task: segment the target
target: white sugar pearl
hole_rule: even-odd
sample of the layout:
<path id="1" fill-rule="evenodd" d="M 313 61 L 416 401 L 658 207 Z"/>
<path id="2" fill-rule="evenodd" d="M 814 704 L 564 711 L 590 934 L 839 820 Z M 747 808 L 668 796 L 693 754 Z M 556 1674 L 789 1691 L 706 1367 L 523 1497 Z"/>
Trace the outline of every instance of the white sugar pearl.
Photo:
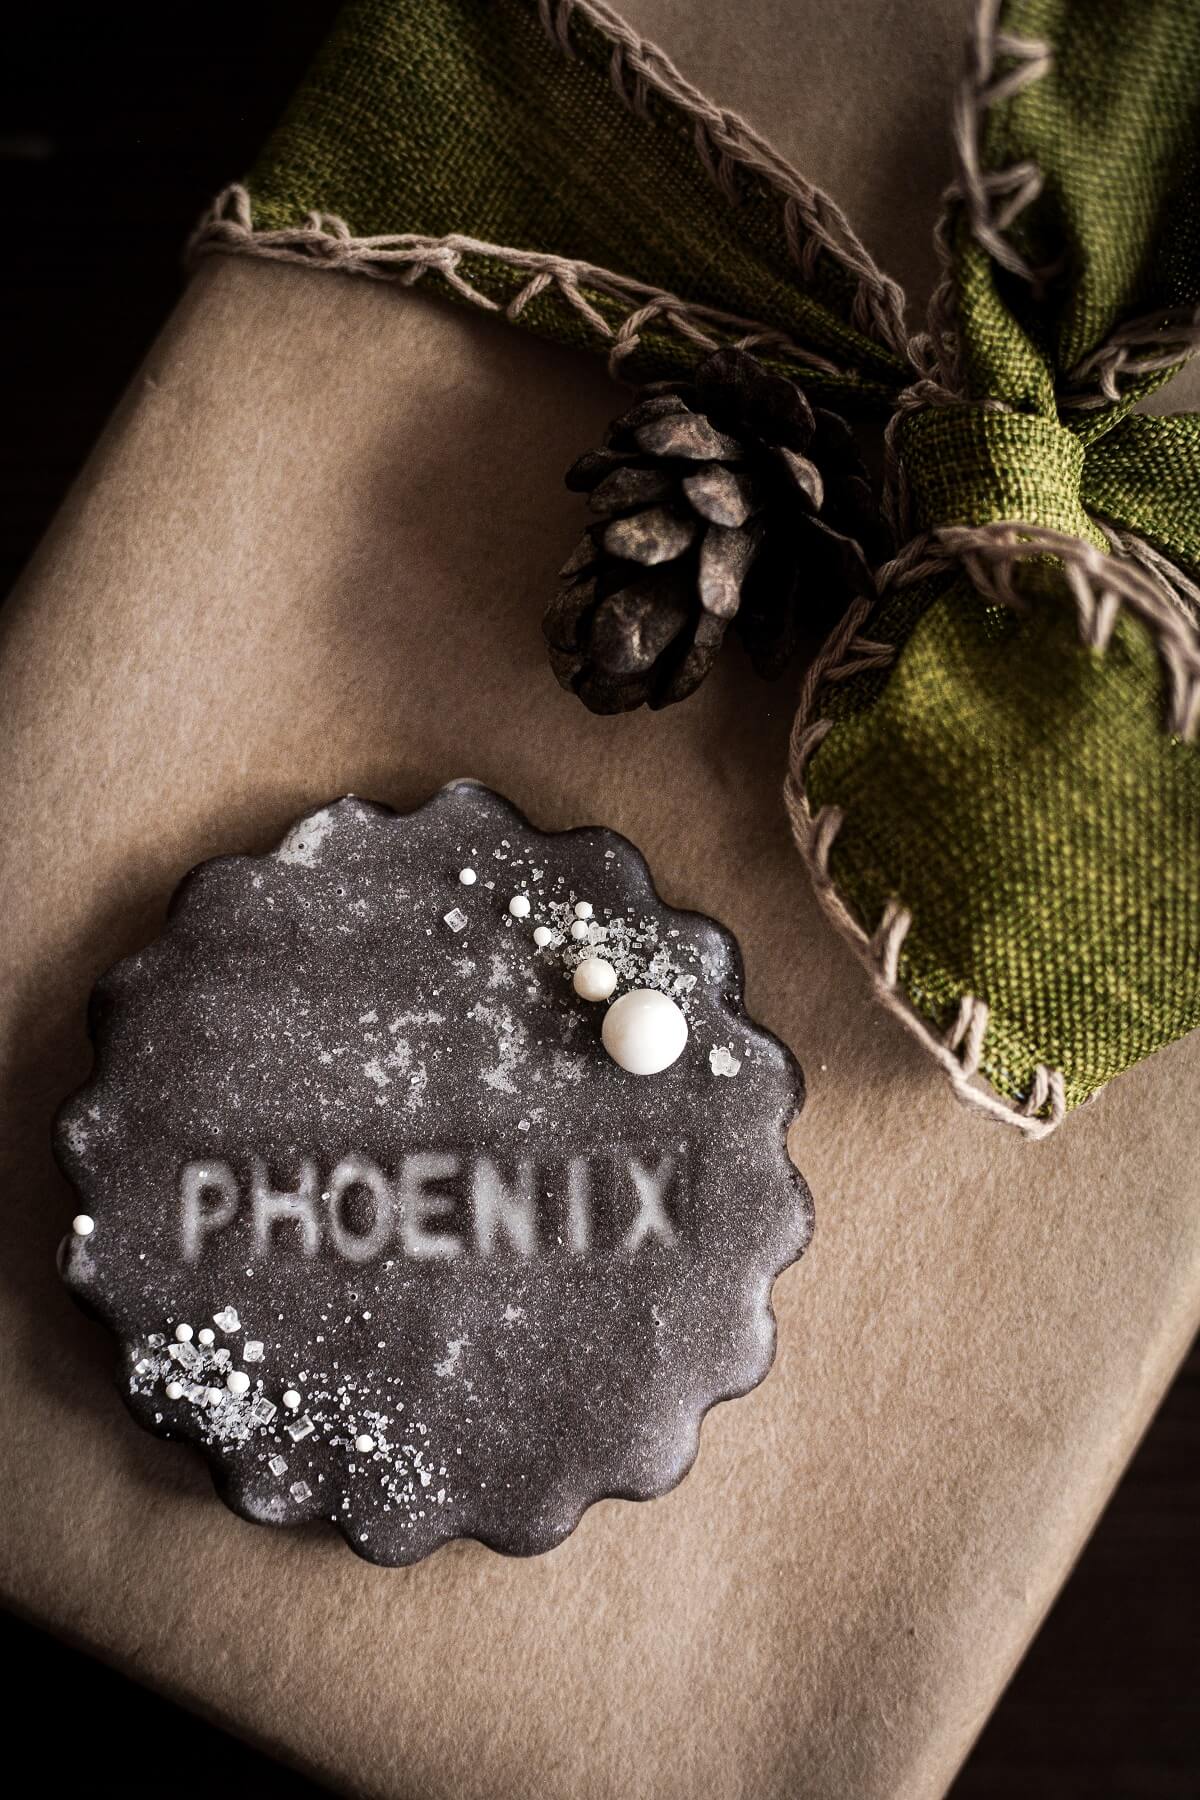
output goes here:
<path id="1" fill-rule="evenodd" d="M 226 1386 L 230 1393 L 236 1396 L 244 1395 L 249 1389 L 251 1384 L 249 1375 L 240 1370 L 234 1370 L 226 1377 Z"/>
<path id="2" fill-rule="evenodd" d="M 173 1401 L 179 1400 L 183 1394 L 183 1389 L 181 1384 L 177 1381 L 171 1381 L 166 1384 L 165 1393 L 167 1398 Z"/>
<path id="3" fill-rule="evenodd" d="M 529 916 L 531 909 L 531 904 L 528 896 L 521 894 L 514 894 L 508 904 L 509 913 L 516 918 L 524 918 Z"/>
<path id="4" fill-rule="evenodd" d="M 291 1411 L 297 1411 L 301 1404 L 301 1396 L 299 1392 L 293 1389 L 289 1389 L 282 1394 L 282 1402 L 285 1408 Z"/>
<path id="5" fill-rule="evenodd" d="M 533 931 L 533 942 L 540 948 L 544 948 L 551 943 L 553 936 L 553 931 L 545 925 L 540 925 Z"/>
<path id="6" fill-rule="evenodd" d="M 461 884 L 468 887 L 474 885 L 477 880 L 477 872 L 472 868 L 468 866 L 463 868 L 459 871 L 458 879 Z"/>
<path id="7" fill-rule="evenodd" d="M 603 958 L 591 957 L 581 962 L 574 971 L 573 984 L 575 992 L 582 998 L 589 1001 L 603 1001 L 613 993 L 617 983 L 617 975 L 613 965 Z"/>
<path id="8" fill-rule="evenodd" d="M 656 989 L 635 989 L 621 996 L 606 1012 L 602 1027 L 602 1041 L 607 1052 L 620 1067 L 636 1075 L 650 1075 L 661 1071 L 676 1061 L 684 1049 L 688 1035 L 686 1020 L 680 1009 L 667 995 Z"/>
<path id="9" fill-rule="evenodd" d="M 215 1333 L 210 1327 L 203 1327 L 198 1333 L 198 1339 L 201 1345 L 208 1347 L 212 1345 L 215 1341 Z"/>
<path id="10" fill-rule="evenodd" d="M 91 1235 L 95 1228 L 95 1221 L 91 1216 L 84 1214 L 76 1215 L 72 1222 L 72 1229 L 76 1236 L 85 1237 Z"/>
<path id="11" fill-rule="evenodd" d="M 205 1389 L 204 1398 L 206 1403 L 211 1407 L 215 1407 L 222 1401 L 223 1396 L 221 1389 L 214 1387 L 209 1387 Z"/>
<path id="12" fill-rule="evenodd" d="M 355 1449 L 362 1454 L 367 1454 L 375 1449 L 375 1440 L 370 1434 L 364 1433 L 358 1435 L 355 1440 Z"/>
<path id="13" fill-rule="evenodd" d="M 185 1323 L 178 1323 L 175 1328 L 174 1335 L 177 1341 L 184 1343 L 190 1342 L 194 1336 L 192 1325 Z"/>
<path id="14" fill-rule="evenodd" d="M 593 916 L 593 906 L 589 901 L 581 900 L 575 903 L 574 910 L 575 916 L 581 920 L 590 920 Z"/>
<path id="15" fill-rule="evenodd" d="M 589 926 L 584 920 L 577 920 L 570 926 L 570 937 L 576 941 L 581 941 L 587 938 L 589 934 Z"/>

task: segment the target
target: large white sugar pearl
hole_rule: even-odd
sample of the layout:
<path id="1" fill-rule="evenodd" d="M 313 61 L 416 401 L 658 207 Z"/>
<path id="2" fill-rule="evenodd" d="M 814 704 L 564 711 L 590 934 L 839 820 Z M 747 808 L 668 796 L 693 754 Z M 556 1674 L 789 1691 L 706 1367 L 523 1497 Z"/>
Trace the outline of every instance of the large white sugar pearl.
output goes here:
<path id="1" fill-rule="evenodd" d="M 553 936 L 553 931 L 545 925 L 538 925 L 533 932 L 534 943 L 540 948 L 545 948 L 551 943 Z"/>
<path id="2" fill-rule="evenodd" d="M 574 971 L 573 984 L 576 993 L 582 998 L 589 1001 L 601 1001 L 608 998 L 614 991 L 617 981 L 617 975 L 613 965 L 603 958 L 589 957 L 580 963 Z"/>
<path id="3" fill-rule="evenodd" d="M 166 1384 L 165 1391 L 166 1397 L 173 1401 L 179 1400 L 183 1395 L 183 1389 L 182 1384 L 177 1381 L 171 1381 Z"/>
<path id="4" fill-rule="evenodd" d="M 207 1327 L 202 1327 L 197 1334 L 199 1342 L 202 1346 L 208 1347 L 212 1346 L 215 1341 L 215 1334 L 211 1328 Z"/>
<path id="5" fill-rule="evenodd" d="M 574 911 L 576 917 L 581 920 L 590 920 L 593 916 L 593 906 L 589 901 L 583 900 L 575 902 Z"/>
<path id="6" fill-rule="evenodd" d="M 359 1453 L 366 1454 L 374 1450 L 375 1444 L 374 1437 L 367 1433 L 361 1433 L 355 1437 L 355 1448 Z"/>
<path id="7" fill-rule="evenodd" d="M 529 916 L 531 909 L 531 903 L 527 895 L 515 893 L 509 901 L 508 906 L 509 913 L 516 918 L 524 918 Z"/>
<path id="8" fill-rule="evenodd" d="M 287 1389 L 282 1396 L 282 1402 L 285 1408 L 292 1412 L 298 1410 L 301 1404 L 301 1396 L 299 1392 L 293 1389 Z"/>
<path id="9" fill-rule="evenodd" d="M 249 1389 L 251 1384 L 249 1375 L 239 1370 L 234 1370 L 227 1376 L 226 1385 L 230 1393 L 236 1396 L 244 1395 Z"/>
<path id="10" fill-rule="evenodd" d="M 645 1075 L 660 1072 L 676 1061 L 684 1049 L 688 1035 L 686 1020 L 679 1007 L 665 994 L 655 989 L 635 989 L 621 996 L 607 1011 L 602 1026 L 602 1041 L 607 1052 L 620 1067 L 631 1073 Z"/>
<path id="11" fill-rule="evenodd" d="M 180 1323 L 176 1325 L 174 1334 L 177 1341 L 184 1343 L 190 1342 L 193 1337 L 193 1329 L 190 1324 L 184 1323 Z"/>
<path id="12" fill-rule="evenodd" d="M 576 919 L 569 928 L 570 936 L 574 941 L 583 941 L 589 937 L 589 927 L 586 921 Z"/>
<path id="13" fill-rule="evenodd" d="M 75 1235 L 82 1237 L 90 1236 L 95 1228 L 95 1221 L 90 1215 L 79 1214 L 72 1220 L 72 1229 Z"/>
<path id="14" fill-rule="evenodd" d="M 477 880 L 477 873 L 471 866 L 466 866 L 459 870 L 458 879 L 461 884 L 465 886 L 471 886 L 475 884 Z"/>

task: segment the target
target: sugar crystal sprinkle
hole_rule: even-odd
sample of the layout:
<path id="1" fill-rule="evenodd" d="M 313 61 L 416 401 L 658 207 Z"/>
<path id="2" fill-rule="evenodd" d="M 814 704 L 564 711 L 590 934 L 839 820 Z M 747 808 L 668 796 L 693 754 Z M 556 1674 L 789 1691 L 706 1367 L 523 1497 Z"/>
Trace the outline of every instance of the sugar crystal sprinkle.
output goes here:
<path id="1" fill-rule="evenodd" d="M 443 921 L 454 933 L 459 933 L 465 929 L 468 923 L 467 916 L 456 906 L 443 915 Z"/>

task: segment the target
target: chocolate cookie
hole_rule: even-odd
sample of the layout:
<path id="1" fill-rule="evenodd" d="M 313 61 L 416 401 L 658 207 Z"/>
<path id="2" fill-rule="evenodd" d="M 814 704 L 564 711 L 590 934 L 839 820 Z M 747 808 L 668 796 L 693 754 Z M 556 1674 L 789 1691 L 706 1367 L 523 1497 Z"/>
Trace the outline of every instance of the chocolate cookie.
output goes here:
<path id="1" fill-rule="evenodd" d="M 519 1555 L 550 1549 L 600 1497 L 652 1498 L 678 1483 L 695 1457 L 703 1413 L 760 1382 L 773 1358 L 772 1280 L 806 1248 L 813 1222 L 809 1191 L 786 1155 L 785 1134 L 803 1099 L 802 1075 L 789 1051 L 745 1015 L 736 942 L 710 919 L 664 906 L 636 849 L 604 828 L 543 835 L 482 785 L 458 781 L 407 816 L 348 797 L 300 821 L 271 855 L 226 857 L 199 866 L 178 888 L 163 936 L 102 979 L 90 1005 L 95 1071 L 57 1119 L 56 1152 L 84 1207 L 63 1247 L 62 1272 L 73 1294 L 118 1336 L 120 1385 L 137 1420 L 160 1435 L 192 1440 L 208 1456 L 221 1497 L 244 1518 L 281 1524 L 332 1519 L 356 1552 L 378 1563 L 406 1564 L 461 1536 Z"/>

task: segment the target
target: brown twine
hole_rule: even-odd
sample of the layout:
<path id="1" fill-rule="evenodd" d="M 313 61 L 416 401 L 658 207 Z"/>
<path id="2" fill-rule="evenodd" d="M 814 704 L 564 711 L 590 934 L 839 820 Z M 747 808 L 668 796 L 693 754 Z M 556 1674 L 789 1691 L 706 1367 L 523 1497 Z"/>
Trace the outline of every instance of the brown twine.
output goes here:
<path id="1" fill-rule="evenodd" d="M 768 183 L 784 200 L 784 233 L 790 252 L 809 280 L 819 253 L 828 254 L 855 278 L 857 285 L 851 315 L 858 328 L 907 361 L 910 352 L 903 290 L 878 267 L 834 201 L 806 179 L 737 113 L 716 106 L 686 79 L 661 49 L 638 35 L 621 16 L 599 0 L 538 0 L 539 15 L 551 40 L 568 56 L 574 55 L 570 32 L 572 17 L 582 17 L 611 43 L 610 78 L 620 98 L 645 115 L 645 94 L 652 91 L 692 119 L 697 152 L 708 174 L 732 203 L 739 201 L 737 173 L 740 168 Z M 625 82 L 626 71 L 632 72 L 640 103 L 636 105 Z"/>
<path id="2" fill-rule="evenodd" d="M 609 372 L 619 379 L 624 360 L 638 348 L 643 331 L 651 322 L 709 351 L 731 341 L 738 349 L 765 348 L 804 367 L 833 376 L 844 374 L 837 365 L 762 322 L 680 298 L 663 290 L 582 261 L 490 244 L 461 234 L 437 238 L 412 233 L 354 237 L 345 221 L 333 214 L 310 212 L 302 224 L 274 229 L 255 229 L 248 189 L 233 183 L 219 195 L 190 238 L 186 253 L 189 262 L 209 253 L 238 253 L 412 285 L 433 271 L 463 299 L 483 309 L 517 319 L 529 301 L 545 291 L 552 291 L 609 346 Z M 471 283 L 461 271 L 463 258 L 479 258 L 528 272 L 528 280 L 504 308 Z M 584 289 L 629 309 L 615 328 L 587 298 Z"/>
<path id="3" fill-rule="evenodd" d="M 978 1075 L 988 1014 L 985 1000 L 965 994 L 950 1032 L 939 1035 L 897 988 L 898 958 L 912 916 L 897 899 L 890 900 L 874 933 L 868 934 L 835 890 L 829 864 L 831 851 L 844 817 L 841 808 L 827 805 L 813 814 L 804 783 L 807 764 L 833 725 L 817 713 L 819 698 L 829 685 L 895 660 L 898 647 L 864 638 L 863 628 L 883 595 L 962 565 L 987 600 L 1021 610 L 1027 605 L 1013 577 L 1022 562 L 1049 555 L 1059 559 L 1065 571 L 1082 643 L 1100 653 L 1107 648 L 1123 607 L 1141 619 L 1152 631 L 1168 678 L 1167 729 L 1187 742 L 1200 724 L 1200 647 L 1194 626 L 1200 591 L 1153 548 L 1129 534 L 1111 534 L 1124 555 L 1107 553 L 1082 539 L 1033 524 L 1007 522 L 982 526 L 944 527 L 910 540 L 898 557 L 877 571 L 875 592 L 854 602 L 806 674 L 791 736 L 785 798 L 793 833 L 824 911 L 869 969 L 878 998 L 943 1066 L 961 1100 L 979 1112 L 1014 1124 L 1029 1137 L 1044 1137 L 1066 1114 L 1062 1072 L 1038 1064 L 1026 1099 L 1016 1104 L 979 1083 Z"/>
<path id="4" fill-rule="evenodd" d="M 942 270 L 922 333 L 908 336 L 903 291 L 880 271 L 833 200 L 805 180 L 736 114 L 716 107 L 601 0 L 537 0 L 542 24 L 559 50 L 572 57 L 571 19 L 581 17 L 611 42 L 609 79 L 625 105 L 646 118 L 653 93 L 691 117 L 696 155 L 732 205 L 740 199 L 739 170 L 766 182 L 781 196 L 784 241 L 804 280 L 811 281 L 822 256 L 830 256 L 856 279 L 852 316 L 859 329 L 911 363 L 918 377 L 902 392 L 885 436 L 885 506 L 904 549 L 875 572 L 873 592 L 854 601 L 805 674 L 791 736 L 785 800 L 795 840 L 825 914 L 868 968 L 877 996 L 943 1069 L 960 1099 L 980 1114 L 1014 1125 L 1029 1138 L 1046 1137 L 1066 1115 L 1063 1073 L 1039 1063 L 1022 1102 L 1009 1101 L 987 1085 L 979 1074 L 989 1015 L 986 1000 L 966 993 L 949 1028 L 939 1034 L 899 990 L 899 964 L 913 916 L 897 897 L 889 900 L 874 931 L 867 933 L 834 888 L 829 859 L 845 816 L 836 805 L 811 812 L 804 779 L 808 762 L 833 725 L 818 713 L 819 694 L 827 685 L 896 661 L 898 647 L 861 635 L 883 595 L 961 566 L 988 600 L 1024 610 L 1016 575 L 1024 560 L 1053 555 L 1064 569 L 1082 643 L 1101 652 L 1125 607 L 1152 630 L 1168 680 L 1167 728 L 1186 741 L 1200 721 L 1200 589 L 1148 542 L 1101 520 L 1112 554 L 1080 538 L 1023 522 L 947 527 L 914 535 L 911 502 L 899 449 L 901 423 L 915 407 L 966 402 L 953 273 L 952 228 L 962 206 L 974 237 L 997 263 L 1041 293 L 1060 265 L 1032 266 L 1006 235 L 1019 215 L 1042 191 L 1041 173 L 1031 161 L 988 171 L 982 161 L 983 115 L 1047 72 L 1050 46 L 998 29 L 998 0 L 980 0 L 952 119 L 958 176 L 947 192 L 934 237 Z M 189 258 L 224 250 L 412 285 L 433 271 L 467 302 L 514 319 L 538 296 L 551 292 L 609 346 L 609 370 L 616 376 L 652 322 L 709 351 L 731 333 L 738 348 L 771 348 L 799 364 L 837 377 L 845 371 L 763 323 L 694 303 L 589 263 L 484 243 L 471 237 L 394 234 L 355 238 L 341 218 L 312 211 L 300 226 L 255 231 L 247 189 L 235 184 L 220 195 L 189 242 Z M 1200 349 L 1200 310 L 1162 312 L 1124 324 L 1068 373 L 1059 403 L 1087 410 L 1121 401 L 1121 384 L 1172 367 Z M 463 258 L 486 259 L 527 273 L 521 289 L 503 309 L 463 275 Z M 597 310 L 588 292 L 627 309 L 615 327 Z M 981 409 L 1013 410 L 1004 400 L 983 399 Z"/>

